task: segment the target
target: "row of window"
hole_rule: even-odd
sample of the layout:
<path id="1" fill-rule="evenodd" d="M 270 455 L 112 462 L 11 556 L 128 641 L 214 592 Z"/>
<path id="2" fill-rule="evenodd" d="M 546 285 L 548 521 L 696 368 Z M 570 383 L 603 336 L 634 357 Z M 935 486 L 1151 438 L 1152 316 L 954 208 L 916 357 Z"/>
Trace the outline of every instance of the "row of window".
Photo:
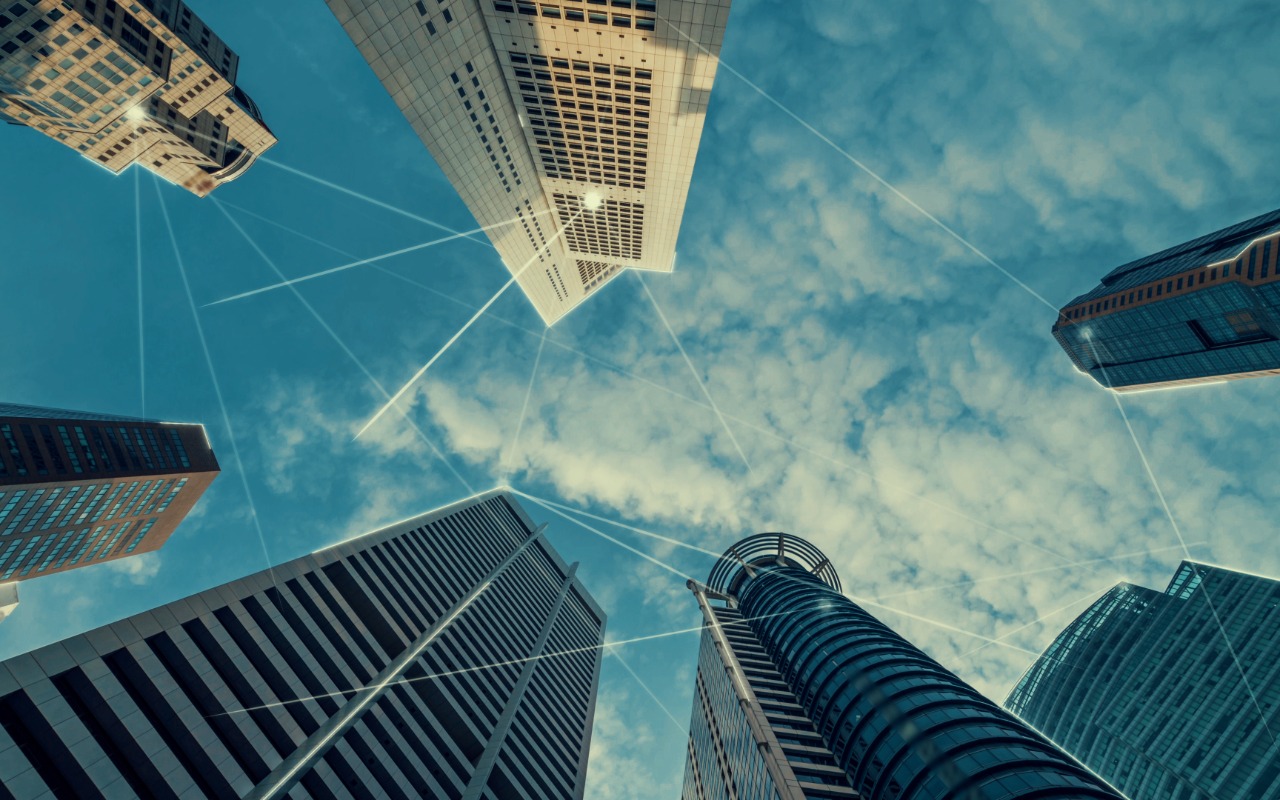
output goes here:
<path id="1" fill-rule="evenodd" d="M 611 25 L 617 28 L 635 29 L 643 31 L 655 31 L 656 21 L 654 17 L 625 14 L 598 12 L 544 3 L 537 5 L 518 1 L 513 7 L 512 3 L 495 0 L 493 9 L 502 13 L 516 13 L 529 16 L 540 16 L 544 18 L 556 20 L 563 19 L 569 22 L 585 22 L 595 25 Z M 643 0 L 638 0 L 637 5 L 651 5 Z M 622 7 L 631 7 L 629 2 Z M 594 4 L 596 0 L 586 0 Z M 637 9 L 649 11 L 653 9 Z"/>

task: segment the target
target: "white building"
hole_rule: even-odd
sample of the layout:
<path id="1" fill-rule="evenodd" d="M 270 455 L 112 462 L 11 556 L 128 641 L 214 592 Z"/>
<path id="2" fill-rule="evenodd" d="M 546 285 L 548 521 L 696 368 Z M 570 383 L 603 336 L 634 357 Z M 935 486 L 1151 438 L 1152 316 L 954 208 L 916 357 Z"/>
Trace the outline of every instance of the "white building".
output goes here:
<path id="1" fill-rule="evenodd" d="M 513 0 L 327 0 L 329 5 L 482 226 L 502 258 L 547 324 L 553 323 L 626 267 L 666 272 L 673 268 L 676 244 L 731 0 L 558 0 L 554 3 Z"/>

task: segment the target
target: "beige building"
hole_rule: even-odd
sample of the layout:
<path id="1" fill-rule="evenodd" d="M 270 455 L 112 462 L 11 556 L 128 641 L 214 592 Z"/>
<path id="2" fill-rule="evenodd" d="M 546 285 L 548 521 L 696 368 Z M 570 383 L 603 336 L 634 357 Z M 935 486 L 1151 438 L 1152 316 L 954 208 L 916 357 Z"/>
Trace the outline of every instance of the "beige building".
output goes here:
<path id="1" fill-rule="evenodd" d="M 243 173 L 258 155 L 277 142 L 252 100 L 235 84 L 239 58 L 179 0 L 66 0 L 20 0 L 0 10 L 0 120 L 33 128 L 58 140 L 117 174 L 134 162 L 201 197 Z"/>
<path id="2" fill-rule="evenodd" d="M 546 323 L 553 323 L 626 267 L 669 273 L 674 266 L 675 248 L 731 0 L 561 0 L 535 3 L 512 0 L 326 0 L 480 224 L 486 228 L 498 252 Z"/>

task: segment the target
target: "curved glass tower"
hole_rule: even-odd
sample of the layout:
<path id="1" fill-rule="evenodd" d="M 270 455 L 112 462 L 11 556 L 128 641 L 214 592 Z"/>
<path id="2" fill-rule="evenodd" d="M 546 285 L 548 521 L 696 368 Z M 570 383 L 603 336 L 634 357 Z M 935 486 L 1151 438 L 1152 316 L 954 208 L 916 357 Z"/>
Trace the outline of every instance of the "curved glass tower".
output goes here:
<path id="1" fill-rule="evenodd" d="M 993 703 L 841 594 L 840 579 L 827 558 L 808 542 L 782 532 L 752 536 L 731 547 L 712 568 L 707 584 L 690 583 L 705 619 L 683 797 L 687 800 L 721 798 L 874 798 L 878 800 L 1011 800 L 1015 798 L 1118 798 L 1122 796 L 1022 722 Z"/>

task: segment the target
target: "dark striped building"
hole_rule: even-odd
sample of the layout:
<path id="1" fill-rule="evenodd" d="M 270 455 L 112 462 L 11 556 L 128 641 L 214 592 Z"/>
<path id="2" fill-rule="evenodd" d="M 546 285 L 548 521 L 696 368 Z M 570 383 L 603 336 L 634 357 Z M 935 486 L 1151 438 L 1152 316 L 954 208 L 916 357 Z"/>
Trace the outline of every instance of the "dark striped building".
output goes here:
<path id="1" fill-rule="evenodd" d="M 1036 732 L 986 698 L 842 595 L 839 577 L 826 557 L 808 542 L 788 534 L 770 533 L 749 537 L 730 548 L 713 567 L 707 584 L 690 584 L 705 618 L 683 793 L 684 800 L 781 800 L 859 798 L 866 800 L 1084 800 L 1088 798 L 1120 800 L 1120 795 Z"/>
<path id="2" fill-rule="evenodd" d="M 18 581 L 156 550 L 163 545 L 220 471 L 203 426 L 0 403 L 0 582 Z"/>
<path id="3" fill-rule="evenodd" d="M 1060 312 L 1052 333 L 1078 369 L 1104 386 L 1120 391 L 1168 387 L 1280 374 L 1280 210 L 1275 210 L 1114 268 L 1094 289 L 1072 300 Z"/>
<path id="4" fill-rule="evenodd" d="M 54 798 L 364 798 L 480 800 L 582 797 L 603 642 L 604 614 L 515 502 L 495 490 L 0 663 L 0 799 Z"/>
<path id="5" fill-rule="evenodd" d="M 1280 800 L 1280 604 L 1280 581 L 1184 560 L 1163 593 L 1127 583 L 1118 584 L 1063 630 L 1016 686 L 1004 704 L 1045 733 L 1135 800 Z"/>

